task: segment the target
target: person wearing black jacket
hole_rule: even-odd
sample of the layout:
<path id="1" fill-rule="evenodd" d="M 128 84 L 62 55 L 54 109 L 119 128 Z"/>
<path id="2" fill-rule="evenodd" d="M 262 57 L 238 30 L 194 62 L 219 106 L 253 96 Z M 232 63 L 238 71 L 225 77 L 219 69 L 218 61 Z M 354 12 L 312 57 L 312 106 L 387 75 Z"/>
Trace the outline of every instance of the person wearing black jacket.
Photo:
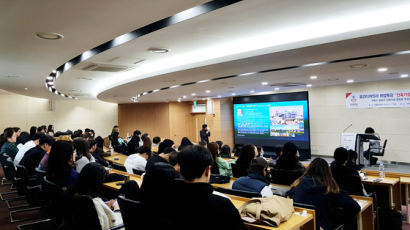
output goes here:
<path id="1" fill-rule="evenodd" d="M 331 163 L 331 168 L 332 174 L 339 187 L 344 190 L 348 192 L 349 194 L 362 196 L 364 195 L 363 186 L 361 182 L 361 178 L 356 170 L 346 167 L 346 165 L 348 158 L 348 151 L 342 147 L 338 147 L 334 152 L 334 157 L 335 161 Z"/>
<path id="2" fill-rule="evenodd" d="M 36 146 L 27 151 L 19 163 L 20 165 L 25 166 L 28 175 L 32 175 L 37 174 L 35 170 L 38 165 L 45 154 L 50 151 L 55 141 L 53 137 L 49 135 L 45 134 L 39 139 L 39 144 Z"/>
<path id="3" fill-rule="evenodd" d="M 209 141 L 210 132 L 208 127 L 207 124 L 203 124 L 202 126 L 202 130 L 200 130 L 200 134 L 201 142 L 206 142 L 208 145 Z"/>
<path id="4" fill-rule="evenodd" d="M 328 164 L 326 161 L 320 158 L 317 158 L 312 161 L 302 176 L 293 183 L 289 192 L 289 196 L 293 198 L 294 202 L 313 205 L 316 213 L 319 226 L 325 230 L 333 229 L 344 223 L 344 229 L 354 230 L 357 229 L 357 215 L 361 209 L 358 203 L 350 197 L 348 193 L 340 189 L 333 177 Z"/>

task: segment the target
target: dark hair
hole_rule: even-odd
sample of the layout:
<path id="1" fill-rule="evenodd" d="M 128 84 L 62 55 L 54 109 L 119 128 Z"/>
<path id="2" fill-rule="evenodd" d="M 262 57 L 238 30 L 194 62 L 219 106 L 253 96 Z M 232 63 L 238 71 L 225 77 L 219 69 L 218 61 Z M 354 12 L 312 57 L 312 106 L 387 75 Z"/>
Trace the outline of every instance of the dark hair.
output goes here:
<path id="1" fill-rule="evenodd" d="M 249 173 L 256 174 L 260 176 L 261 176 L 261 178 L 266 184 L 270 184 L 266 177 L 265 178 L 264 172 L 266 169 L 268 165 L 267 161 L 265 159 L 261 158 L 255 158 L 257 159 L 252 159 L 251 164 L 249 169 Z"/>
<path id="2" fill-rule="evenodd" d="M 345 148 L 341 147 L 339 147 L 335 149 L 334 154 L 334 158 L 337 165 L 341 165 L 345 164 L 348 159 L 348 152 Z"/>
<path id="3" fill-rule="evenodd" d="M 194 144 L 189 140 L 189 139 L 188 137 L 184 137 L 181 139 L 181 143 L 179 147 L 178 148 L 179 151 L 181 151 L 184 147 L 189 146 Z"/>
<path id="4" fill-rule="evenodd" d="M 32 138 L 37 131 L 37 127 L 36 126 L 32 126 L 30 129 L 30 137 Z"/>
<path id="5" fill-rule="evenodd" d="M 143 154 L 144 153 L 148 155 L 149 157 L 151 155 L 151 151 L 148 147 L 144 146 L 143 146 L 138 149 L 138 153 Z"/>
<path id="6" fill-rule="evenodd" d="M 249 168 L 250 165 L 253 158 L 254 160 L 255 156 L 255 146 L 251 144 L 247 144 L 242 147 L 241 150 L 239 157 L 236 162 L 236 165 L 241 165 L 241 167 L 245 168 Z"/>
<path id="7" fill-rule="evenodd" d="M 90 132 L 91 131 L 88 127 L 87 129 L 86 127 L 85 132 Z"/>
<path id="8" fill-rule="evenodd" d="M 291 186 L 291 187 L 295 187 L 299 184 L 303 177 L 308 176 L 312 177 L 315 183 L 320 186 L 326 187 L 326 194 L 337 194 L 341 191 L 340 190 L 337 184 L 332 175 L 330 168 L 328 164 L 324 159 L 320 158 L 316 158 L 310 163 L 308 167 L 300 178 L 297 179 Z"/>
<path id="9" fill-rule="evenodd" d="M 134 134 L 130 141 L 128 143 L 127 148 L 127 152 L 129 155 L 132 154 L 136 153 L 138 150 L 140 138 L 137 134 L 136 136 L 134 131 Z"/>
<path id="10" fill-rule="evenodd" d="M 77 160 L 81 158 L 83 156 L 87 157 L 90 161 L 91 157 L 91 155 L 89 152 L 90 147 L 88 142 L 83 138 L 82 137 L 78 137 L 74 139 L 73 142 L 74 149 L 76 150 L 77 154 L 76 158 Z"/>
<path id="11" fill-rule="evenodd" d="M 173 141 L 169 139 L 166 139 L 162 141 L 159 145 L 158 149 L 158 153 L 162 153 L 166 147 L 172 147 L 174 145 L 174 141 Z"/>
<path id="12" fill-rule="evenodd" d="M 133 136 L 137 136 L 141 135 L 141 132 L 139 130 L 136 130 L 133 132 Z"/>
<path id="13" fill-rule="evenodd" d="M 218 144 L 219 151 L 221 151 L 223 144 L 223 142 L 219 140 L 215 142 Z"/>
<path id="14" fill-rule="evenodd" d="M 104 167 L 98 163 L 94 162 L 90 162 L 84 166 L 79 175 L 78 182 L 77 180 L 76 186 L 78 190 L 77 191 L 81 194 L 87 195 L 92 197 L 92 198 L 100 196 L 104 179 L 106 175 L 106 171 Z"/>
<path id="15" fill-rule="evenodd" d="M 118 137 L 119 139 L 119 132 L 114 132 L 110 135 L 110 139 L 112 147 L 118 146 L 119 144 Z"/>
<path id="16" fill-rule="evenodd" d="M 369 127 L 368 126 L 365 130 L 365 134 L 371 134 L 375 133 L 375 130 L 373 128 Z"/>
<path id="17" fill-rule="evenodd" d="M 52 136 L 45 134 L 40 138 L 39 143 L 39 145 L 42 145 L 47 144 L 51 146 L 53 146 L 55 142 L 54 138 Z"/>
<path id="18" fill-rule="evenodd" d="M 144 141 L 146 137 L 150 136 L 149 135 L 148 133 L 144 133 L 141 137 L 141 140 Z"/>
<path id="19" fill-rule="evenodd" d="M 157 136 L 155 137 L 154 137 L 152 141 L 153 141 L 154 144 L 158 144 L 161 140 L 162 139 L 158 136 Z"/>
<path id="20" fill-rule="evenodd" d="M 23 145 L 30 140 L 30 134 L 26 132 L 21 132 L 20 136 L 18 138 L 17 136 L 16 145 L 20 144 L 24 144 Z"/>
<path id="21" fill-rule="evenodd" d="M 46 128 L 44 126 L 40 126 L 37 128 L 37 132 L 40 132 L 45 131 Z"/>
<path id="22" fill-rule="evenodd" d="M 53 132 L 54 134 L 54 130 L 53 125 L 49 124 L 47 130 L 49 132 Z"/>
<path id="23" fill-rule="evenodd" d="M 264 149 L 260 146 L 256 146 L 257 148 L 258 153 L 257 157 L 260 157 L 261 153 L 261 151 Z"/>
<path id="24" fill-rule="evenodd" d="M 180 171 L 182 176 L 187 180 L 193 180 L 201 177 L 205 169 L 213 164 L 212 154 L 206 149 L 200 146 L 196 146 L 192 145 L 194 146 L 189 146 L 185 148 L 178 154 L 177 161 L 180 166 Z"/>
<path id="25" fill-rule="evenodd" d="M 47 175 L 48 179 L 55 183 L 64 180 L 71 172 L 73 164 L 72 159 L 74 149 L 71 141 L 57 141 L 52 147 L 49 155 Z"/>
<path id="26" fill-rule="evenodd" d="M 143 141 L 143 147 L 146 147 L 150 149 L 151 151 L 152 147 L 152 143 L 151 139 L 147 136 L 146 136 Z"/>
<path id="27" fill-rule="evenodd" d="M 97 141 L 92 139 L 90 140 L 88 140 L 90 148 L 91 150 L 92 146 L 97 145 Z"/>
<path id="28" fill-rule="evenodd" d="M 15 132 L 13 128 L 7 127 L 9 128 L 4 129 L 4 131 L 0 139 L 0 149 L 4 143 L 7 142 L 7 139 L 12 137 L 13 136 Z"/>
<path id="29" fill-rule="evenodd" d="M 231 158 L 231 151 L 230 146 L 225 144 L 225 145 L 222 146 L 220 154 L 221 157 L 230 158 Z"/>
<path id="30" fill-rule="evenodd" d="M 144 176 L 144 179 L 141 186 L 140 192 L 141 198 L 143 202 L 154 202 L 158 201 L 158 197 L 162 196 L 164 191 L 166 191 L 174 180 L 178 177 L 178 175 L 174 168 L 170 164 L 162 162 L 156 162 L 147 170 Z"/>
<path id="31" fill-rule="evenodd" d="M 213 163 L 211 167 L 211 173 L 214 174 L 220 174 L 220 172 L 217 164 L 217 160 L 219 153 L 218 155 L 218 150 L 219 148 L 217 143 L 213 142 L 212 142 L 207 145 L 208 152 L 209 151 L 211 154 L 213 159 Z"/>
<path id="32" fill-rule="evenodd" d="M 179 152 L 176 151 L 172 151 L 169 155 L 169 163 L 173 166 L 174 166 L 178 163 L 178 159 L 177 159 Z"/>
<path id="33" fill-rule="evenodd" d="M 90 131 L 91 132 L 91 136 L 94 137 L 95 136 L 95 132 L 92 128 Z"/>
<path id="34" fill-rule="evenodd" d="M 104 144 L 104 139 L 100 136 L 99 136 L 95 138 L 95 140 L 97 143 L 97 147 L 102 148 L 103 148 Z"/>
<path id="35" fill-rule="evenodd" d="M 167 154 L 171 153 L 175 151 L 176 150 L 171 147 L 166 147 L 162 152 L 162 153 Z"/>
<path id="36" fill-rule="evenodd" d="M 205 141 L 200 141 L 199 144 L 199 146 L 201 146 L 205 148 L 207 148 L 207 142 Z"/>
<path id="37" fill-rule="evenodd" d="M 18 127 L 13 127 L 13 128 L 16 133 L 22 130 Z"/>
<path id="38" fill-rule="evenodd" d="M 207 124 L 203 124 L 202 126 L 202 130 L 203 129 L 207 128 Z"/>
<path id="39" fill-rule="evenodd" d="M 38 140 L 42 138 L 45 134 L 41 132 L 37 132 L 37 134 L 36 132 L 32 138 L 32 140 Z"/>
<path id="40" fill-rule="evenodd" d="M 280 155 L 276 163 L 275 167 L 281 169 L 287 169 L 289 170 L 294 169 L 299 167 L 299 163 L 297 155 L 297 151 L 298 151 L 297 147 L 294 143 L 290 142 L 286 142 L 288 143 L 285 143 L 282 149 L 282 155 Z"/>
<path id="41" fill-rule="evenodd" d="M 358 155 L 356 151 L 352 150 L 348 150 L 348 161 L 354 162 L 358 157 Z"/>

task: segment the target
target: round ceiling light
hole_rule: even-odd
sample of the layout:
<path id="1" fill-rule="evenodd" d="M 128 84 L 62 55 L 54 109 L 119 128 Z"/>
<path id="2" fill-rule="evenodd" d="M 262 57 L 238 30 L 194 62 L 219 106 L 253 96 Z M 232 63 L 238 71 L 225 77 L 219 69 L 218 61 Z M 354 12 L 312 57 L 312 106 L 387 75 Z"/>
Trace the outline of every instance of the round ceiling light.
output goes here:
<path id="1" fill-rule="evenodd" d="M 355 69 L 367 67 L 367 64 L 353 64 L 348 66 L 351 67 L 349 68 Z"/>
<path id="2" fill-rule="evenodd" d="M 161 53 L 161 54 L 169 52 L 169 50 L 164 48 L 150 48 L 147 50 L 153 53 Z"/>
<path id="3" fill-rule="evenodd" d="M 64 38 L 64 36 L 60 34 L 51 32 L 36 32 L 35 35 L 39 38 L 49 40 L 56 40 Z"/>

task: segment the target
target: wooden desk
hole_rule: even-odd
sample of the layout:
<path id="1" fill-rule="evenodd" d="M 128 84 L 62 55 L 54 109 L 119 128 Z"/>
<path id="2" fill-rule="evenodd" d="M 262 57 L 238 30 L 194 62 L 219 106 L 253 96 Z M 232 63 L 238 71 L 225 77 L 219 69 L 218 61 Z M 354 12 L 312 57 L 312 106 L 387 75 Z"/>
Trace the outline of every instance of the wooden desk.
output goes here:
<path id="1" fill-rule="evenodd" d="M 409 191 L 410 181 L 410 177 L 400 177 L 400 183 L 404 185 L 405 187 L 405 198 L 406 203 L 407 215 L 406 220 L 407 218 L 407 223 L 410 223 L 410 219 L 409 206 Z"/>
<path id="2" fill-rule="evenodd" d="M 110 162 L 112 162 L 120 165 L 124 165 L 125 161 L 126 160 L 128 156 L 123 154 L 118 153 L 114 153 L 110 156 L 106 157 L 103 158 L 106 160 Z"/>
<path id="3" fill-rule="evenodd" d="M 388 187 L 389 195 L 389 200 L 390 206 L 391 208 L 395 208 L 396 210 L 401 211 L 401 207 L 400 184 L 400 179 L 398 178 L 394 178 L 390 177 L 380 178 L 377 176 L 366 175 L 366 179 L 362 180 L 363 183 L 366 184 L 377 186 L 386 186 Z M 378 179 L 383 179 L 380 181 L 374 181 Z"/>
<path id="4" fill-rule="evenodd" d="M 122 175 L 128 175 L 130 176 L 130 180 L 133 180 L 137 182 L 141 188 L 142 180 L 141 176 L 133 174 L 129 174 L 129 173 L 118 170 L 112 169 L 111 170 L 110 168 L 109 173 L 116 173 Z M 110 189 L 117 191 L 121 188 L 121 185 L 117 185 L 117 184 L 122 181 L 116 181 L 114 182 L 104 183 L 104 186 Z"/>
<path id="5" fill-rule="evenodd" d="M 351 195 L 352 198 L 360 205 L 361 209 L 361 210 L 358 215 L 358 230 L 374 230 L 373 208 L 373 201 L 371 197 L 368 197 Z"/>

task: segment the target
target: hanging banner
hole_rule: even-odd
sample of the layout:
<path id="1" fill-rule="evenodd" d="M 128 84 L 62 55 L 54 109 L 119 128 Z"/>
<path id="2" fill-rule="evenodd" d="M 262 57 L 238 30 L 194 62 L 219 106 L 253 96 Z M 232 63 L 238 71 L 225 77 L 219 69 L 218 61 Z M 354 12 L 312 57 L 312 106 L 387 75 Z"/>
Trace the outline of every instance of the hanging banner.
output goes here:
<path id="1" fill-rule="evenodd" d="M 383 91 L 379 92 L 361 93 L 346 93 L 346 108 L 380 108 L 397 107 L 395 108 L 402 107 L 410 107 L 410 90 L 402 90 L 398 91 Z"/>

